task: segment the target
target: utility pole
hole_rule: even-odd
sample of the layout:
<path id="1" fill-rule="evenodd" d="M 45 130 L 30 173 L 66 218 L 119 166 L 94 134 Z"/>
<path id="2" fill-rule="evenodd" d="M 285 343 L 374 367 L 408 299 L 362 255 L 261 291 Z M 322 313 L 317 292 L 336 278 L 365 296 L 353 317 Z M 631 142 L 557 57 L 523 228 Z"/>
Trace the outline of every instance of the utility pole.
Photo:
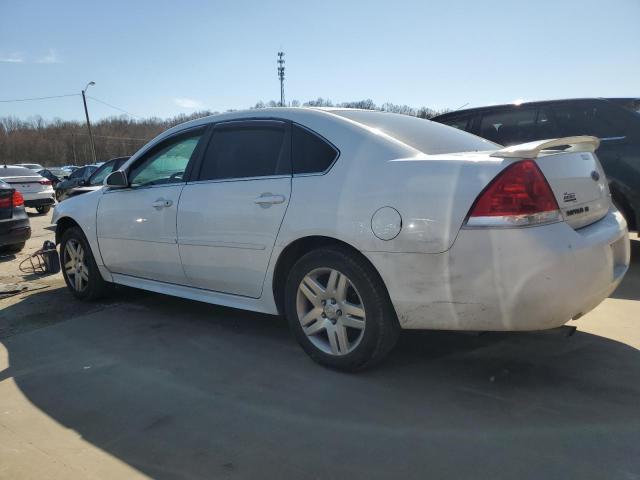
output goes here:
<path id="1" fill-rule="evenodd" d="M 277 62 L 278 66 L 278 77 L 280 81 L 280 86 L 281 90 L 280 97 L 280 106 L 283 107 L 285 106 L 284 82 L 285 74 L 285 66 L 284 68 L 285 61 L 283 57 L 285 55 L 283 51 L 278 51 L 278 58 Z"/>
<path id="2" fill-rule="evenodd" d="M 73 165 L 77 165 L 76 146 L 75 138 L 75 134 L 73 133 L 71 134 L 72 138 L 72 143 L 73 161 Z"/>
<path id="3" fill-rule="evenodd" d="M 89 86 L 94 86 L 96 82 L 90 81 L 82 91 L 82 96 L 84 107 L 87 125 L 92 155 L 93 159 L 93 163 L 97 162 L 95 147 L 94 141 L 91 129 L 85 93 Z"/>

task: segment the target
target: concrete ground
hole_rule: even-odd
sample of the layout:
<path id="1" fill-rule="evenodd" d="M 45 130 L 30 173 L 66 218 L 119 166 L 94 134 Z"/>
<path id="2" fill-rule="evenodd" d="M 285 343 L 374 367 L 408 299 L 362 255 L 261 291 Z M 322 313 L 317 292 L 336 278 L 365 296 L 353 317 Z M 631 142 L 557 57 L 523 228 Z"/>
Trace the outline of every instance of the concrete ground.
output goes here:
<path id="1" fill-rule="evenodd" d="M 453 478 L 638 479 L 640 470 L 640 240 L 633 238 L 634 265 L 619 289 L 597 309 L 575 323 L 579 330 L 571 338 L 559 333 L 469 335 L 438 332 L 405 332 L 391 357 L 377 369 L 357 375 L 340 374 L 314 365 L 290 337 L 284 320 L 124 288 L 108 301 L 91 304 L 78 303 L 67 293 L 60 275 L 45 277 L 22 275 L 16 265 L 24 255 L 0 258 L 0 284 L 24 280 L 40 289 L 0 300 L 0 479 L 137 478 L 185 479 L 208 478 Z M 34 235 L 26 251 L 34 251 L 51 233 L 43 229 L 49 216 L 33 216 Z"/>

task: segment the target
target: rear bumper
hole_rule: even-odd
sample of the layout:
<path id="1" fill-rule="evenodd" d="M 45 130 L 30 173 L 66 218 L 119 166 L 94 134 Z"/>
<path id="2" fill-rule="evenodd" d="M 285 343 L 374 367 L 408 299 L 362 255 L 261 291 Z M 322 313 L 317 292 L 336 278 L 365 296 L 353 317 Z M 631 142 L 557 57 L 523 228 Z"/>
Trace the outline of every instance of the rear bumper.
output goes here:
<path id="1" fill-rule="evenodd" d="M 55 204 L 55 194 L 53 188 L 48 188 L 39 192 L 29 193 L 23 193 L 24 201 L 26 207 L 34 208 L 42 206 L 53 205 Z"/>
<path id="2" fill-rule="evenodd" d="M 540 330 L 557 327 L 591 310 L 606 298 L 619 284 L 628 268 L 630 251 L 626 224 L 619 212 L 611 211 L 600 221 L 576 231 L 563 222 L 539 227 L 512 229 L 461 230 L 452 248 L 443 254 L 393 254 L 371 253 L 367 254 L 382 275 L 403 328 L 490 331 Z"/>
<path id="3" fill-rule="evenodd" d="M 14 217 L 10 219 L 0 220 L 0 246 L 3 246 L 17 244 L 24 242 L 30 238 L 31 234 L 31 230 L 29 220 L 23 209 L 22 213 L 14 212 Z"/>

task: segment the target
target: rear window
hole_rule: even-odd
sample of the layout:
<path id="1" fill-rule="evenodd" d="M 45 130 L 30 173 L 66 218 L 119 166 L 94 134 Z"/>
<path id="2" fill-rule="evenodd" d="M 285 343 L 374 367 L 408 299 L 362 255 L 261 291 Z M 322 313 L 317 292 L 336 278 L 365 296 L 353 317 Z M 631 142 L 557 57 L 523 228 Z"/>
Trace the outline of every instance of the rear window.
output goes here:
<path id="1" fill-rule="evenodd" d="M 0 167 L 0 177 L 5 177 L 28 176 L 39 176 L 37 173 L 29 169 L 22 167 Z"/>
<path id="2" fill-rule="evenodd" d="M 427 154 L 438 154 L 458 152 L 483 151 L 495 150 L 500 147 L 491 142 L 466 132 L 435 122 L 406 115 L 371 111 L 349 110 L 335 110 L 330 112 L 379 130 L 420 151 Z"/>

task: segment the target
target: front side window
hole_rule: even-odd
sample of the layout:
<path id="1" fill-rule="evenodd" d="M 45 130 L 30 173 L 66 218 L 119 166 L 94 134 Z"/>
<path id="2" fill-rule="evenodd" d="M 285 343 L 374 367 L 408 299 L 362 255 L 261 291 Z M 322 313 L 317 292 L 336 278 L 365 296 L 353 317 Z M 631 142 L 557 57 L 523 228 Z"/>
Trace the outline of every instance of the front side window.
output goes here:
<path id="1" fill-rule="evenodd" d="M 143 158 L 143 160 L 132 168 L 129 173 L 129 180 L 132 187 L 137 187 L 164 184 L 181 183 L 188 164 L 195 149 L 203 133 L 203 129 L 198 131 L 183 135 L 176 139 L 172 139 L 162 143 Z"/>
<path id="2" fill-rule="evenodd" d="M 300 126 L 294 125 L 292 129 L 292 153 L 293 173 L 320 173 L 326 171 L 331 165 L 339 153 L 334 147 L 314 133 Z"/>
<path id="3" fill-rule="evenodd" d="M 251 125 L 245 126 L 228 126 L 222 125 L 215 128 L 203 159 L 199 180 L 231 179 L 270 176 L 290 173 L 290 160 L 285 140 L 286 136 L 284 125 L 263 126 Z"/>

